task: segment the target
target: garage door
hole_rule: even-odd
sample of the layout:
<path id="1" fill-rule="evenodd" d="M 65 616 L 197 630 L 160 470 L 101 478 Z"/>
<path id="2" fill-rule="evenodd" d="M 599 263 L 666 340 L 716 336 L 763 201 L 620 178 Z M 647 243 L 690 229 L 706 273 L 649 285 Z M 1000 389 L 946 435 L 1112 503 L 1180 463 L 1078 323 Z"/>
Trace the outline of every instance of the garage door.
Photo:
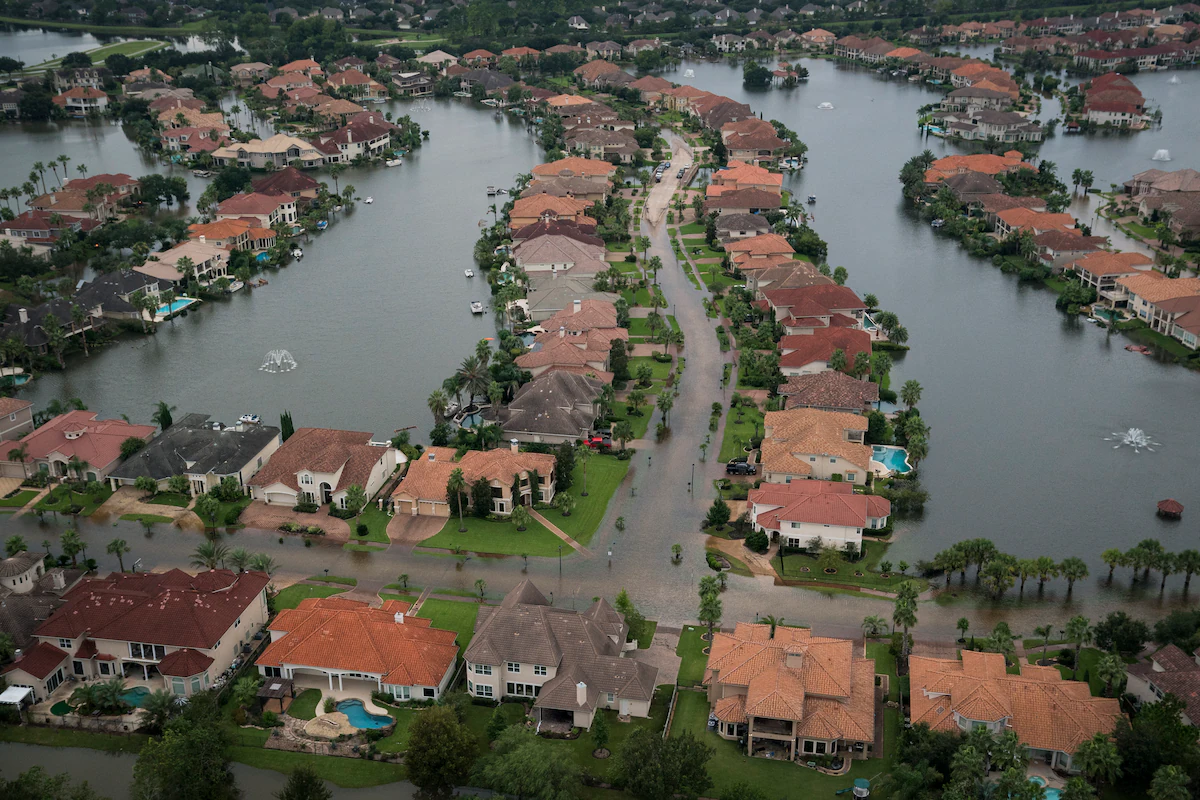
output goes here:
<path id="1" fill-rule="evenodd" d="M 429 501 L 420 501 L 418 510 L 418 514 L 423 515 L 449 517 L 449 503 Z"/>
<path id="2" fill-rule="evenodd" d="M 412 511 L 412 501 L 406 500 L 396 500 L 394 513 L 401 515 L 411 515 Z"/>
<path id="3" fill-rule="evenodd" d="M 268 491 L 265 495 L 265 499 L 268 504 L 275 505 L 285 505 L 292 506 L 296 505 L 297 496 L 293 493 L 280 491 Z"/>

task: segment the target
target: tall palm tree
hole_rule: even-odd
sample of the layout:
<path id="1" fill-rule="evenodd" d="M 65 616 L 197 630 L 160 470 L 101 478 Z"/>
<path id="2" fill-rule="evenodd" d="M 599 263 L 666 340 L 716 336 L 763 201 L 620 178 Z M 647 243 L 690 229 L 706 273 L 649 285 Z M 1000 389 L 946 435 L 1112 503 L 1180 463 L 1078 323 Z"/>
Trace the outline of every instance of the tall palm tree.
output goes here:
<path id="1" fill-rule="evenodd" d="M 77 567 L 77 555 L 84 550 L 84 544 L 78 533 L 73 528 L 66 528 L 60 538 L 60 546 L 64 554 L 71 558 L 72 563 L 72 567 Z"/>
<path id="2" fill-rule="evenodd" d="M 1068 640 L 1075 642 L 1075 653 L 1073 678 L 1078 679 L 1079 654 L 1083 646 L 1091 641 L 1093 634 L 1089 619 L 1081 615 L 1077 615 L 1069 620 L 1066 627 L 1066 636 Z"/>
<path id="3" fill-rule="evenodd" d="M 90 357 L 86 334 L 84 327 L 90 316 L 82 307 L 77 304 L 72 304 L 70 311 L 73 327 L 78 334 L 85 351 L 85 357 Z"/>
<path id="4" fill-rule="evenodd" d="M 444 389 L 435 389 L 430 395 L 427 401 L 427 406 L 435 418 L 435 424 L 443 422 L 449 405 L 449 399 Z"/>
<path id="5" fill-rule="evenodd" d="M 140 706 L 143 726 L 156 733 L 160 732 L 164 729 L 166 724 L 176 713 L 179 707 L 175 701 L 175 696 L 165 689 L 160 689 L 152 692 L 144 698 Z"/>
<path id="6" fill-rule="evenodd" d="M 176 410 L 176 407 L 170 405 L 165 401 L 159 401 L 155 411 L 151 418 L 152 422 L 160 427 L 164 431 L 170 428 L 173 423 L 172 413 Z"/>
<path id="7" fill-rule="evenodd" d="M 25 479 L 29 478 L 28 469 L 25 465 L 29 456 L 27 444 L 21 443 L 8 451 L 7 458 L 11 461 L 15 461 L 22 464 Z M 1190 573 L 1187 579 L 1190 580 Z"/>
<path id="8" fill-rule="evenodd" d="M 1111 583 L 1116 566 L 1123 566 L 1125 563 L 1125 554 L 1120 550 L 1116 548 L 1109 548 L 1102 552 L 1101 557 L 1105 564 L 1109 567 L 1108 580 Z M 1197 563 L 1200 564 L 1200 553 L 1198 553 L 1198 559 Z"/>
<path id="9" fill-rule="evenodd" d="M 1176 565 L 1177 569 L 1185 574 L 1184 592 L 1188 590 L 1193 573 L 1200 572 L 1200 551 L 1193 549 L 1188 549 L 1180 552 L 1176 556 Z"/>
<path id="10" fill-rule="evenodd" d="M 244 547 L 238 547 L 231 550 L 227 558 L 229 565 L 235 572 L 240 573 L 245 571 L 252 557 Z"/>
<path id="11" fill-rule="evenodd" d="M 107 553 L 117 556 L 119 563 L 120 572 L 124 572 L 123 557 L 124 554 L 130 552 L 131 549 L 125 539 L 117 538 L 109 542 L 105 549 Z"/>
<path id="12" fill-rule="evenodd" d="M 485 366 L 480 361 L 477 356 L 473 355 L 465 359 L 460 366 L 458 374 L 470 396 L 470 402 L 474 403 L 476 395 L 486 395 L 487 389 L 490 382 L 490 374 Z"/>
<path id="13" fill-rule="evenodd" d="M 451 473 L 447 485 L 447 491 L 448 497 L 454 497 L 457 505 L 460 522 L 459 532 L 465 532 L 466 528 L 463 519 L 463 512 L 464 496 L 466 492 L 467 486 L 463 472 L 461 468 L 454 468 Z"/>
<path id="14" fill-rule="evenodd" d="M 274 559 L 268 555 L 263 553 L 255 553 L 250 558 L 248 564 L 249 570 L 263 572 L 269 576 L 279 567 Z"/>
<path id="15" fill-rule="evenodd" d="M 1058 571 L 1068 582 L 1068 594 L 1072 592 L 1074 582 L 1085 578 L 1090 574 L 1086 564 L 1082 559 L 1075 557 L 1068 557 L 1059 564 Z"/>
<path id="16" fill-rule="evenodd" d="M 191 565 L 198 568 L 211 570 L 223 565 L 229 557 L 229 548 L 225 545 L 212 540 L 206 540 L 197 547 L 191 555 Z"/>
<path id="17" fill-rule="evenodd" d="M 1043 655 L 1048 647 L 1048 642 L 1053 630 L 1052 624 L 1034 627 L 1034 634 L 1043 638 Z"/>
<path id="18" fill-rule="evenodd" d="M 1125 678 L 1125 662 L 1117 655 L 1109 653 L 1100 657 L 1096 668 L 1098 677 L 1105 682 L 1105 694 L 1111 696 L 1115 687 L 1119 687 Z"/>

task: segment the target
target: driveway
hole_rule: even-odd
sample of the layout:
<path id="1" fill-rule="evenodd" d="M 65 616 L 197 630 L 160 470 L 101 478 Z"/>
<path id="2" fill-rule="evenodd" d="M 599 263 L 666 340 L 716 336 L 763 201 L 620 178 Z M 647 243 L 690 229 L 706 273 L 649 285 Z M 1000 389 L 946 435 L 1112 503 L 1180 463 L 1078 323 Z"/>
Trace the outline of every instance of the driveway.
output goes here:
<path id="1" fill-rule="evenodd" d="M 247 527 L 260 530 L 273 531 L 286 522 L 295 522 L 306 526 L 315 525 L 321 527 L 325 532 L 326 538 L 345 541 L 350 539 L 350 522 L 320 512 L 311 514 L 294 512 L 290 507 L 268 505 L 260 501 L 253 501 L 243 511 L 239 521 Z"/>
<path id="2" fill-rule="evenodd" d="M 659 671 L 656 680 L 657 685 L 676 683 L 681 659 L 676 653 L 679 640 L 679 633 L 666 633 L 656 630 L 650 647 L 646 649 L 638 649 L 630 652 L 630 657 L 641 662 L 657 667 Z"/>
<path id="3" fill-rule="evenodd" d="M 410 552 L 415 545 L 439 532 L 449 518 L 445 517 L 422 515 L 416 516 L 396 514 L 389 522 L 387 526 L 387 533 L 392 542 L 403 546 L 403 552 Z"/>
<path id="4" fill-rule="evenodd" d="M 181 528 L 191 530 L 203 530 L 203 525 L 198 517 L 189 509 L 171 505 L 145 503 L 140 499 L 145 495 L 142 491 L 130 486 L 122 486 L 95 512 L 113 519 L 127 514 L 154 515 L 168 518 Z"/>

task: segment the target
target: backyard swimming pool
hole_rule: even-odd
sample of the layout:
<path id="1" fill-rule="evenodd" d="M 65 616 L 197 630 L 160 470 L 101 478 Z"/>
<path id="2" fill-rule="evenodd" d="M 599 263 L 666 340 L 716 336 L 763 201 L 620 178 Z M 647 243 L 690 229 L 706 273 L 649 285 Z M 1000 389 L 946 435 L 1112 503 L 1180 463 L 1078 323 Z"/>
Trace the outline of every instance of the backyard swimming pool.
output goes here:
<path id="1" fill-rule="evenodd" d="M 121 698 L 125 703 L 136 708 L 140 708 L 145 699 L 151 692 L 147 687 L 141 686 L 136 686 L 121 694 Z"/>
<path id="2" fill-rule="evenodd" d="M 360 729 L 379 729 L 388 727 L 394 722 L 390 716 L 381 716 L 367 712 L 362 701 L 354 698 L 337 703 L 337 710 L 346 714 L 350 725 Z"/>
<path id="3" fill-rule="evenodd" d="M 898 447 L 874 445 L 872 451 L 872 460 L 880 463 L 886 468 L 897 474 L 905 474 L 911 471 L 912 467 L 907 463 L 907 451 Z"/>
<path id="4" fill-rule="evenodd" d="M 164 305 L 158 308 L 155 313 L 159 316 L 163 316 L 175 313 L 197 301 L 193 298 L 187 297 L 179 297 L 173 301 L 170 305 Z"/>

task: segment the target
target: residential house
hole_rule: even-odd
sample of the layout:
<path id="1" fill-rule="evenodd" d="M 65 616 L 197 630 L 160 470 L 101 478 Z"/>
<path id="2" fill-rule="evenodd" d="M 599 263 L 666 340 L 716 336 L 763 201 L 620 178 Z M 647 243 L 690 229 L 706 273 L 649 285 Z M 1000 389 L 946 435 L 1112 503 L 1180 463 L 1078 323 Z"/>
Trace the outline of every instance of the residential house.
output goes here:
<path id="1" fill-rule="evenodd" d="M 32 403 L 24 399 L 13 397 L 1 397 L 0 402 L 0 441 L 14 441 L 34 430 L 34 426 L 32 414 Z M 24 468 L 17 477 L 25 477 Z"/>
<path id="2" fill-rule="evenodd" d="M 604 240 L 594 235 L 594 230 L 589 227 L 576 224 L 568 221 L 546 220 L 541 220 L 530 225 L 512 231 L 512 240 L 516 246 L 535 238 L 545 236 L 567 236 L 579 242 L 600 247 L 604 246 Z"/>
<path id="3" fill-rule="evenodd" d="M 771 125 L 760 120 L 757 130 L 747 133 L 733 132 L 726 135 L 725 130 L 728 126 L 722 129 L 723 139 L 730 160 L 755 165 L 774 162 L 786 151 L 790 143 L 780 138 Z"/>
<path id="4" fill-rule="evenodd" d="M 586 31 L 591 27 L 580 15 L 572 15 L 567 21 L 567 26 L 575 30 Z"/>
<path id="5" fill-rule="evenodd" d="M 580 275 L 558 272 L 528 274 L 528 285 L 527 296 L 521 304 L 528 318 L 535 323 L 541 323 L 567 308 L 572 307 L 575 300 L 583 302 L 596 301 L 614 303 L 619 296 L 612 292 L 599 292 L 594 289 L 594 274 L 585 273 Z"/>
<path id="6" fill-rule="evenodd" d="M 1161 194 L 1143 195 L 1138 205 L 1138 213 L 1148 219 L 1161 219 L 1186 247 L 1200 232 L 1200 192 L 1170 192 Z"/>
<path id="7" fill-rule="evenodd" d="M 151 254 L 143 264 L 132 268 L 137 272 L 162 282 L 179 285 L 185 284 L 188 280 L 188 271 L 201 286 L 206 286 L 220 278 L 227 277 L 230 253 L 223 248 L 206 242 L 188 241 L 179 244 L 168 250 Z M 190 261 L 190 267 L 184 260 Z"/>
<path id="8" fill-rule="evenodd" d="M 779 256 L 791 257 L 795 252 L 786 238 L 772 232 L 744 238 L 737 238 L 725 244 L 725 249 L 732 261 L 738 264 Z"/>
<path id="9" fill-rule="evenodd" d="M 193 575 L 174 569 L 166 572 L 113 573 L 106 578 L 88 579 L 64 596 L 64 604 L 32 632 L 38 643 L 2 671 L 9 684 L 33 688 L 37 701 L 49 698 L 68 678 L 76 680 L 102 680 L 115 676 L 161 681 L 158 686 L 181 698 L 212 688 L 270 617 L 265 590 L 271 579 L 263 572 L 234 573 L 227 570 L 212 570 Z"/>
<path id="10" fill-rule="evenodd" d="M 712 40 L 713 44 L 718 51 L 723 53 L 736 52 L 742 52 L 746 49 L 747 41 L 745 37 L 735 34 L 719 34 L 713 36 Z"/>
<path id="11" fill-rule="evenodd" d="M 1169 693 L 1185 704 L 1180 716 L 1184 723 L 1193 727 L 1200 727 L 1200 657 L 1195 654 L 1189 655 L 1174 644 L 1168 644 L 1149 656 L 1146 660 L 1127 666 L 1125 671 L 1127 679 L 1125 692 L 1136 697 L 1139 704 L 1160 702 Z"/>
<path id="12" fill-rule="evenodd" d="M 103 90 L 85 87 L 75 87 L 53 97 L 53 102 L 63 108 L 68 116 L 83 117 L 92 114 L 104 113 L 109 103 L 107 94 Z"/>
<path id="13" fill-rule="evenodd" d="M 829 285 L 834 282 L 831 278 L 821 274 L 811 262 L 783 257 L 777 257 L 773 263 L 769 262 L 760 269 L 757 262 L 746 262 L 739 266 L 745 277 L 747 288 L 758 301 L 763 301 L 766 289 L 797 289 L 820 285 Z M 793 329 L 793 333 L 803 332 L 798 329 Z M 854 324 L 848 318 L 846 324 Z"/>
<path id="14" fill-rule="evenodd" d="M 759 236 L 771 232 L 771 227 L 764 215 L 752 214 L 723 214 L 717 218 L 716 224 L 717 236 L 722 243 L 727 245 L 733 240 Z"/>
<path id="15" fill-rule="evenodd" d="M 877 383 L 854 378 L 841 372 L 829 370 L 820 372 L 789 377 L 778 389 L 778 394 L 786 399 L 785 409 L 800 408 L 811 408 L 825 411 L 860 414 L 873 409 L 879 401 L 879 387 Z"/>
<path id="16" fill-rule="evenodd" d="M 1084 236 L 1077 231 L 1049 230 L 1034 236 L 1035 253 L 1032 257 L 1039 260 L 1055 274 L 1062 272 L 1067 264 L 1084 255 L 1100 251 L 1106 246 L 1108 241 L 1106 237 Z"/>
<path id="17" fill-rule="evenodd" d="M 969 203 L 971 210 L 980 214 L 984 219 L 986 227 L 990 230 L 994 230 L 997 222 L 997 215 L 1002 212 L 1018 208 L 1023 208 L 1036 213 L 1044 213 L 1047 207 L 1044 199 L 1037 197 L 1015 197 L 1000 193 L 976 195 Z"/>
<path id="18" fill-rule="evenodd" d="M 269 194 L 280 193 L 293 198 L 299 202 L 306 200 L 313 200 L 317 197 L 320 185 L 319 181 L 289 165 L 266 176 L 253 179 L 252 188 L 255 193 Z"/>
<path id="19" fill-rule="evenodd" d="M 718 736 L 744 743 L 746 755 L 802 762 L 825 756 L 837 756 L 847 760 L 876 757 L 883 743 L 876 741 L 875 665 L 873 659 L 858 657 L 855 641 L 814 636 L 810 629 L 738 622 L 733 632 L 714 632 L 704 679 Z"/>
<path id="20" fill-rule="evenodd" d="M 573 275 L 592 275 L 607 270 L 610 266 L 606 259 L 607 252 L 603 243 L 597 244 L 593 241 L 596 237 L 587 237 L 589 241 L 582 241 L 574 236 L 547 233 L 524 240 L 512 247 L 512 255 L 517 265 L 529 275 L 545 272 L 556 274 L 569 271 Z"/>
<path id="21" fill-rule="evenodd" d="M 660 101 L 664 92 L 672 88 L 672 84 L 668 81 L 658 77 L 649 75 L 638 79 L 629 84 L 629 88 L 639 91 L 642 101 L 647 104 L 654 105 Z"/>
<path id="22" fill-rule="evenodd" d="M 1124 307 L 1128 301 L 1128 295 L 1125 289 L 1117 284 L 1118 279 L 1151 272 L 1153 268 L 1153 260 L 1139 253 L 1096 251 L 1073 260 L 1066 265 L 1085 286 L 1089 286 L 1097 292 L 1101 303 L 1116 307 Z"/>
<path id="23" fill-rule="evenodd" d="M 782 174 L 770 172 L 768 169 L 734 159 L 729 161 L 726 167 L 712 173 L 711 181 L 706 188 L 706 197 L 711 197 L 725 192 L 743 189 L 756 189 L 782 196 Z M 732 138 L 752 122 L 748 120 L 743 122 L 731 123 L 722 131 L 723 138 L 727 133 Z"/>
<path id="24" fill-rule="evenodd" d="M 1149 324 L 1152 330 L 1171 336 L 1190 348 L 1196 349 L 1200 340 L 1200 278 L 1161 279 L 1161 273 L 1148 272 L 1138 275 L 1117 278 L 1117 285 L 1125 289 L 1128 295 L 1127 306 L 1130 312 Z"/>
<path id="25" fill-rule="evenodd" d="M 966 732 L 980 727 L 996 735 L 1013 730 L 1032 761 L 1045 763 L 1052 769 L 1063 772 L 1078 772 L 1071 762 L 1080 745 L 1098 735 L 1111 735 L 1121 715 L 1117 699 L 1092 697 L 1086 682 L 1066 681 L 1056 667 L 1019 664 L 1017 673 L 1009 675 L 1004 654 L 963 650 L 959 658 L 909 657 L 911 718 L 914 725 L 924 723 L 936 731 Z"/>
<path id="26" fill-rule="evenodd" d="M 313 145 L 295 137 L 284 134 L 276 134 L 265 140 L 253 139 L 248 142 L 233 143 L 212 152 L 213 162 L 219 166 L 234 164 L 255 169 L 280 168 L 298 163 L 302 168 L 312 168 L 322 165 L 325 161 L 325 155 Z"/>
<path id="27" fill-rule="evenodd" d="M 780 355 L 779 364 L 781 373 L 786 377 L 818 373 L 833 369 L 830 362 L 834 352 L 840 350 L 845 356 L 847 369 L 854 369 L 858 359 L 865 354 L 868 365 L 871 353 L 871 335 L 867 331 L 854 328 L 838 327 L 817 327 L 807 332 L 782 336 L 779 343 Z"/>
<path id="28" fill-rule="evenodd" d="M 82 232 L 95 228 L 95 220 L 43 210 L 31 210 L 22 213 L 9 220 L 1 222 L 3 232 L 6 236 L 23 239 L 25 244 L 52 243 L 67 232 Z"/>
<path id="29" fill-rule="evenodd" d="M 20 103 L 25 93 L 19 89 L 12 89 L 14 90 L 0 91 L 0 114 L 9 119 L 16 119 L 19 115 Z"/>
<path id="30" fill-rule="evenodd" d="M 266 78 L 270 73 L 271 65 L 261 62 L 246 62 L 235 65 L 230 68 L 231 75 L 236 82 L 243 85 L 255 83 Z"/>
<path id="31" fill-rule="evenodd" d="M 1136 174 L 1124 184 L 1124 191 L 1135 199 L 1145 195 L 1158 195 L 1180 193 L 1200 193 L 1200 171 L 1189 169 L 1170 171 L 1151 169 Z"/>
<path id="32" fill-rule="evenodd" d="M 584 152 L 590 157 L 612 162 L 616 160 L 624 164 L 632 162 L 634 155 L 640 153 L 641 149 L 633 135 L 627 131 L 619 130 L 607 130 L 599 128 L 586 128 L 573 131 L 566 139 L 567 149 L 572 152 Z"/>
<path id="33" fill-rule="evenodd" d="M 520 194 L 519 198 L 526 198 L 541 194 L 547 194 L 559 197 L 569 197 L 594 203 L 603 201 L 612 188 L 612 183 L 599 183 L 580 177 L 553 177 L 545 179 L 531 181 Z"/>
<path id="34" fill-rule="evenodd" d="M 273 229 L 261 227 L 261 223 L 256 220 L 239 217 L 232 217 L 210 223 L 195 223 L 189 226 L 189 238 L 197 241 L 229 250 L 240 249 L 255 251 L 262 251 L 268 249 L 277 241 L 278 235 Z"/>
<path id="35" fill-rule="evenodd" d="M 8 635 L 19 652 L 28 648 L 33 641 L 33 631 L 63 604 L 62 596 L 72 590 L 87 573 L 86 569 L 45 567 L 49 553 L 35 553 L 21 551 L 0 560 L 0 632 Z"/>
<path id="36" fill-rule="evenodd" d="M 104 480 L 121 460 L 121 443 L 130 438 L 149 440 L 157 429 L 151 425 L 137 425 L 120 420 L 99 420 L 96 412 L 72 411 L 56 417 L 20 438 L 19 443 L 25 447 L 27 454 L 23 464 L 28 464 L 31 470 L 44 472 L 56 477 L 78 476 L 88 481 Z M 16 441 L 5 442 L 5 454 L 18 445 Z"/>
<path id="37" fill-rule="evenodd" d="M 592 367 L 591 363 L 580 364 L 567 362 L 564 356 L 563 363 L 531 369 L 537 374 L 535 378 L 521 387 L 510 402 L 500 410 L 497 419 L 506 438 L 527 442 L 557 444 L 587 438 L 595 428 L 598 417 L 597 401 L 604 383 L 611 382 L 611 373 L 602 373 Z M 564 344 L 518 357 L 523 359 L 552 351 L 563 357 L 568 351 L 580 352 L 591 358 L 590 352 L 564 340 Z"/>
<path id="38" fill-rule="evenodd" d="M 333 61 L 334 72 L 353 69 L 361 72 L 366 65 L 366 61 L 356 56 L 349 56 Z"/>
<path id="39" fill-rule="evenodd" d="M 467 53 L 462 57 L 462 61 L 467 65 L 480 66 L 491 66 L 495 64 L 498 57 L 493 53 L 485 49 L 476 49 Z"/>
<path id="40" fill-rule="evenodd" d="M 946 178 L 942 182 L 954 195 L 961 202 L 969 206 L 980 198 L 989 195 L 1004 193 L 1004 186 L 991 176 L 983 173 L 973 172 L 962 172 Z"/>
<path id="41" fill-rule="evenodd" d="M 372 442 L 370 433 L 316 428 L 300 428 L 275 451 L 266 465 L 247 481 L 255 500 L 272 505 L 294 506 L 301 502 L 315 503 L 319 505 L 333 504 L 344 509 L 347 490 L 352 486 L 360 486 L 371 499 L 398 466 L 406 462 L 407 458 L 389 443 Z"/>
<path id="42" fill-rule="evenodd" d="M 727 214 L 756 214 L 779 209 L 782 204 L 781 195 L 759 189 L 751 188 L 724 192 L 717 196 L 706 198 L 703 208 L 705 214 L 716 212 L 719 216 Z"/>
<path id="43" fill-rule="evenodd" d="M 432 95 L 434 82 L 432 78 L 422 72 L 402 72 L 392 75 L 392 85 L 400 96 L 413 97 L 420 97 Z"/>
<path id="44" fill-rule="evenodd" d="M 783 548 L 817 550 L 828 547 L 844 552 L 861 552 L 864 532 L 875 531 L 886 527 L 891 510 L 890 501 L 877 495 L 856 494 L 852 483 L 804 479 L 787 484 L 767 483 L 749 492 L 747 506 L 753 528 L 769 534 Z"/>
<path id="45" fill-rule="evenodd" d="M 1065 213 L 1043 213 L 1032 211 L 1026 208 L 1015 208 L 999 212 L 996 216 L 995 232 L 1001 238 L 1005 238 L 1016 231 L 1029 231 L 1035 235 L 1051 230 L 1068 231 L 1075 230 L 1076 220 L 1072 215 Z"/>
<path id="46" fill-rule="evenodd" d="M 526 579 L 509 592 L 498 606 L 480 608 L 472 640 L 464 653 L 468 695 L 489 699 L 515 698 L 529 701 L 540 726 L 588 729 L 600 709 L 614 710 L 622 717 L 648 717 L 658 674 L 658 668 L 624 654 L 637 648 L 635 643 L 627 642 L 629 627 L 622 616 L 601 598 L 583 612 L 551 605 L 537 588 Z"/>
<path id="47" fill-rule="evenodd" d="M 598 42 L 590 42 L 586 43 L 585 48 L 589 58 L 599 58 L 609 60 L 620 59 L 623 50 L 620 44 L 610 40 Z"/>
<path id="48" fill-rule="evenodd" d="M 557 220 L 580 224 L 585 218 L 585 211 L 593 204 L 589 201 L 568 197 L 556 197 L 549 194 L 539 194 L 526 198 L 519 198 L 514 202 L 509 214 L 509 230 L 516 230 L 539 221 L 548 220 Z"/>
<path id="49" fill-rule="evenodd" d="M 525 46 L 519 46 L 506 49 L 502 51 L 501 56 L 509 57 L 519 62 L 527 57 L 536 61 L 542 53 L 537 49 Z"/>
<path id="50" fill-rule="evenodd" d="M 219 112 L 206 113 L 187 106 L 180 106 L 159 112 L 158 119 L 161 125 L 166 128 L 177 127 L 210 128 L 220 129 L 224 133 L 228 133 L 229 127 L 224 121 L 223 113 Z"/>
<path id="51" fill-rule="evenodd" d="M 766 483 L 789 483 L 801 479 L 839 480 L 858 485 L 865 485 L 869 479 L 872 448 L 865 443 L 867 417 L 856 414 L 837 413 L 805 408 L 796 408 L 784 411 L 768 412 L 764 420 L 764 437 L 761 449 L 761 462 Z"/>
<path id="52" fill-rule="evenodd" d="M 343 94 L 359 98 L 387 98 L 388 88 L 356 69 L 350 68 L 331 74 L 326 81 L 326 85 L 340 90 Z"/>
<path id="53" fill-rule="evenodd" d="M 133 306 L 133 295 L 139 292 L 152 298 L 157 298 L 161 290 L 169 287 L 149 276 L 129 270 L 119 270 L 98 275 L 94 279 L 85 283 L 75 294 L 74 301 L 86 307 L 101 309 L 100 316 L 106 319 L 126 320 L 139 322 L 148 319 L 146 313 Z"/>
<path id="54" fill-rule="evenodd" d="M 297 199 L 288 194 L 276 191 L 269 193 L 254 191 L 247 193 L 237 194 L 219 203 L 216 209 L 216 221 L 234 218 L 256 219 L 260 227 L 270 228 L 279 223 L 292 226 L 298 219 Z"/>
<path id="55" fill-rule="evenodd" d="M 1021 142 L 1040 142 L 1043 137 L 1043 130 L 1040 125 L 1015 112 L 980 108 L 972 110 L 956 112 L 937 112 L 934 117 L 943 124 L 948 134 L 967 140 L 996 141 L 1004 143 Z"/>
<path id="56" fill-rule="evenodd" d="M 777 321 L 784 326 L 787 334 L 800 333 L 812 329 L 829 327 L 862 328 L 866 309 L 865 305 L 850 288 L 833 284 L 819 284 L 803 288 L 789 289 L 767 289 L 762 292 L 764 300 L 756 301 L 759 307 L 773 312 Z"/>
<path id="57" fill-rule="evenodd" d="M 391 147 L 391 133 L 395 126 L 385 120 L 382 114 L 368 111 L 354 116 L 347 124 L 334 131 L 318 134 L 312 141 L 312 145 L 318 150 L 325 154 L 325 160 L 330 163 L 349 162 L 361 158 L 377 158 Z"/>
<path id="58" fill-rule="evenodd" d="M 506 516 L 511 514 L 516 505 L 532 506 L 552 502 L 554 493 L 555 456 L 548 454 L 521 452 L 513 441 L 508 449 L 497 449 L 486 451 L 468 451 L 456 461 L 454 448 L 430 447 L 410 464 L 404 478 L 391 494 L 392 513 L 403 515 L 448 517 L 452 515 L 447 488 L 451 473 L 460 469 L 468 488 L 462 499 L 465 507 L 473 504 L 472 486 L 481 480 L 488 483 L 490 491 L 489 513 Z"/>
<path id="59" fill-rule="evenodd" d="M 971 112 L 977 110 L 1007 111 L 1013 104 L 1012 98 L 1006 92 L 974 86 L 966 86 L 953 90 L 945 96 L 939 105 L 940 111 L 957 112 Z"/>
<path id="60" fill-rule="evenodd" d="M 282 442 L 280 429 L 270 426 L 240 423 L 230 427 L 210 421 L 210 416 L 205 414 L 187 414 L 111 472 L 107 478 L 114 491 L 122 485 L 133 486 L 137 478 L 145 476 L 154 479 L 160 490 L 165 490 L 168 480 L 175 475 L 184 475 L 189 479 L 191 495 L 197 496 L 217 488 L 225 477 L 233 477 L 244 492 L 248 480 L 265 464 Z"/>
<path id="61" fill-rule="evenodd" d="M 303 599 L 296 608 L 282 610 L 267 626 L 271 642 L 254 663 L 268 683 L 273 677 L 291 680 L 315 677 L 328 684 L 328 690 L 341 692 L 361 687 L 365 694 L 384 693 L 401 702 L 437 701 L 450 686 L 458 653 L 457 632 L 433 628 L 431 620 L 413 614 L 410 603 L 387 599 L 379 609 L 361 601 L 332 597 Z"/>
<path id="62" fill-rule="evenodd" d="M 951 175 L 967 172 L 978 172 L 993 176 L 1003 173 L 1014 173 L 1022 169 L 1027 169 L 1036 172 L 1036 167 L 1026 161 L 1019 151 L 1009 151 L 1002 155 L 990 154 L 958 155 L 948 156 L 935 160 L 925 174 L 925 184 L 935 185 Z"/>
<path id="63" fill-rule="evenodd" d="M 434 50 L 417 57 L 415 60 L 419 63 L 431 66 L 440 71 L 444 71 L 447 66 L 453 64 L 457 63 L 457 57 L 451 54 L 441 50 Z"/>
<path id="64" fill-rule="evenodd" d="M 107 82 L 111 75 L 108 69 L 101 67 L 87 67 L 58 70 L 53 73 L 54 88 L 61 93 L 73 88 L 83 88 L 100 89 Z"/>
<path id="65" fill-rule="evenodd" d="M 573 72 L 580 85 L 589 88 L 598 88 L 606 84 L 606 77 L 624 72 L 618 65 L 606 60 L 594 60 L 579 66 Z"/>

